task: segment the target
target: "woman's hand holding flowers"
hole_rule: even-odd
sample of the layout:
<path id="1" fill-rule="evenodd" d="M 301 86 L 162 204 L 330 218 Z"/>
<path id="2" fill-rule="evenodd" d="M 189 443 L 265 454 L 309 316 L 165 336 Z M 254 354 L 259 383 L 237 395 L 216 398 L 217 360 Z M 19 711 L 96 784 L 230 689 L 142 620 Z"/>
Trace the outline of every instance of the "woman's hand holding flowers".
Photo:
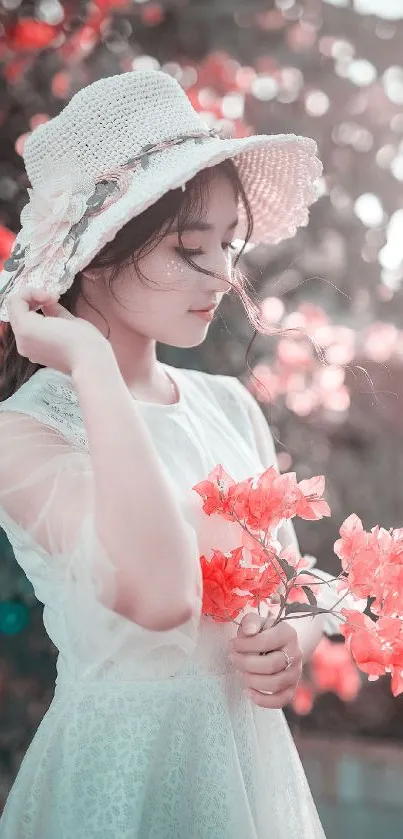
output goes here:
<path id="1" fill-rule="evenodd" d="M 255 704 L 265 708 L 277 709 L 282 708 L 292 700 L 302 673 L 302 652 L 299 645 L 297 632 L 287 621 L 283 621 L 272 627 L 272 620 L 265 620 L 257 614 L 249 613 L 243 617 L 238 629 L 237 637 L 230 642 L 230 658 L 236 669 L 242 674 L 245 687 L 250 697 Z"/>

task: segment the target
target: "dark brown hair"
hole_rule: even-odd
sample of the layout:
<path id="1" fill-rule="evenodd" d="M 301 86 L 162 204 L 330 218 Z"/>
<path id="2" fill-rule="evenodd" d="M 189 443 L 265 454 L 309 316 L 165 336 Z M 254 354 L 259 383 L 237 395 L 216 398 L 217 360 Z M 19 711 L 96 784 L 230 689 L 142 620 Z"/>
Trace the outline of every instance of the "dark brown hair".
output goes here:
<path id="1" fill-rule="evenodd" d="M 240 298 L 255 330 L 266 331 L 262 323 L 258 306 L 253 302 L 247 289 L 248 281 L 238 267 L 238 262 L 253 232 L 253 220 L 251 208 L 236 166 L 230 158 L 216 166 L 201 170 L 186 186 L 186 190 L 178 189 L 169 191 L 154 204 L 122 227 L 113 241 L 109 242 L 94 258 L 86 270 L 113 269 L 108 280 L 113 295 L 112 283 L 126 265 L 133 264 L 142 280 L 148 282 L 137 266 L 140 259 L 151 252 L 164 239 L 173 223 L 177 222 L 180 253 L 185 262 L 201 273 L 214 277 L 214 273 L 195 264 L 186 252 L 182 242 L 182 233 L 190 216 L 200 218 L 205 207 L 209 185 L 216 174 L 221 173 L 227 177 L 233 187 L 236 199 L 242 201 L 247 221 L 247 231 L 242 249 L 237 255 L 233 263 L 232 288 Z M 0 335 L 1 367 L 0 374 L 0 401 L 7 399 L 42 366 L 18 354 L 14 334 L 9 323 L 2 323 Z M 74 314 L 77 301 L 80 294 L 86 299 L 82 289 L 83 272 L 78 272 L 71 287 L 60 297 L 59 302 L 70 312 Z"/>

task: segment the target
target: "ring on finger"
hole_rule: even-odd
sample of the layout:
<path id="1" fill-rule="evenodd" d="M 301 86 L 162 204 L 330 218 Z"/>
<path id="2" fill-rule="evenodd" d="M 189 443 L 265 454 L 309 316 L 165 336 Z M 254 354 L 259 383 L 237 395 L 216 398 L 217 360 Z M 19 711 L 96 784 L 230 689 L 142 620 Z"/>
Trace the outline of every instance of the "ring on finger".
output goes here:
<path id="1" fill-rule="evenodd" d="M 284 669 L 283 667 L 283 671 L 287 671 L 292 665 L 294 660 L 292 656 L 289 655 L 285 649 L 278 650 L 278 652 L 281 652 L 284 656 L 286 660 L 286 663 Z M 266 651 L 264 652 L 260 652 L 259 654 L 260 656 L 264 656 L 269 654 L 274 651 Z"/>
<path id="2" fill-rule="evenodd" d="M 286 666 L 284 667 L 284 671 L 287 671 L 292 665 L 294 660 L 292 656 L 289 655 L 285 649 L 283 649 L 279 652 L 282 652 L 285 657 L 286 661 Z"/>

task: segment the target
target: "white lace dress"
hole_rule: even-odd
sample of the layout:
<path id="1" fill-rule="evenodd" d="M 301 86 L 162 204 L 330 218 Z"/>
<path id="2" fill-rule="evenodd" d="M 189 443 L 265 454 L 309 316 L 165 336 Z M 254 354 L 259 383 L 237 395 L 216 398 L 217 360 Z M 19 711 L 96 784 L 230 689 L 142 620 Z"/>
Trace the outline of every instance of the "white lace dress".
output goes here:
<path id="1" fill-rule="evenodd" d="M 82 487 L 91 485 L 91 465 L 80 407 L 70 378 L 50 369 L 40 370 L 0 407 L 0 458 L 1 464 L 0 522 L 12 543 L 16 557 L 44 606 L 43 618 L 46 631 L 59 651 L 55 695 L 23 760 L 0 821 L 0 839 L 293 839 L 323 839 L 324 835 L 294 743 L 282 712 L 256 707 L 243 692 L 241 679 L 228 658 L 228 643 L 237 627 L 202 618 L 168 632 L 150 632 L 115 614 L 98 598 L 91 560 L 96 550 L 99 569 L 102 554 L 105 574 L 111 573 L 108 561 L 95 537 L 91 508 L 82 509 Z M 212 547 L 229 549 L 224 523 L 210 521 L 210 531 L 204 529 L 199 497 L 190 488 L 220 462 L 238 480 L 264 469 L 275 457 L 268 429 L 266 454 L 258 450 L 249 411 L 251 397 L 236 379 L 167 367 L 181 391 L 180 401 L 170 407 L 138 402 L 183 509 L 185 519 L 194 530 L 200 553 Z M 34 504 L 21 515 L 21 494 L 37 485 Z M 62 503 L 58 492 L 71 481 L 71 504 Z M 50 533 L 49 520 L 55 521 L 55 508 L 59 515 L 57 533 Z"/>

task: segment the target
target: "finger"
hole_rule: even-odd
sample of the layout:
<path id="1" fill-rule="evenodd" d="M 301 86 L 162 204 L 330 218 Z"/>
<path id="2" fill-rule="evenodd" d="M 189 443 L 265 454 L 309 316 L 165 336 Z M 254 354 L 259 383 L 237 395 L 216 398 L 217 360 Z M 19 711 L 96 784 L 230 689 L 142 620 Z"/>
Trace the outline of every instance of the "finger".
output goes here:
<path id="1" fill-rule="evenodd" d="M 9 300 L 13 302 L 21 300 L 29 303 L 33 300 L 41 301 L 51 296 L 51 293 L 45 289 L 41 288 L 37 288 L 29 285 L 21 288 L 13 294 L 11 296 Z"/>
<path id="2" fill-rule="evenodd" d="M 15 321 L 22 315 L 30 311 L 29 302 L 24 295 L 20 294 L 15 294 L 10 297 L 7 301 L 7 307 L 11 325 Z"/>
<path id="3" fill-rule="evenodd" d="M 59 303 L 56 301 L 45 305 L 41 306 L 42 312 L 47 316 L 51 316 L 65 319 L 74 320 L 75 316 Z"/>
<path id="4" fill-rule="evenodd" d="M 231 648 L 237 652 L 246 653 L 250 653 L 269 652 L 280 649 L 289 641 L 289 631 L 280 623 L 275 626 L 263 630 L 256 635 L 249 637 L 238 636 L 231 642 Z"/>
<path id="5" fill-rule="evenodd" d="M 76 317 L 58 302 L 59 298 L 58 292 L 52 292 L 45 289 L 39 289 L 27 286 L 15 295 L 27 304 L 28 302 L 28 311 L 35 309 L 39 309 L 47 316 L 51 316 L 68 319 L 73 319 Z M 18 310 L 18 302 L 17 304 L 17 312 Z"/>
<path id="6" fill-rule="evenodd" d="M 264 619 L 258 614 L 251 612 L 244 615 L 238 628 L 237 636 L 241 637 L 255 635 L 261 631 L 264 625 Z"/>
<path id="7" fill-rule="evenodd" d="M 41 307 L 41 304 L 52 301 L 52 295 L 48 292 L 42 289 L 37 289 L 30 287 L 24 287 L 8 299 L 7 305 L 10 318 L 15 320 L 33 310 Z M 53 294 L 53 299 L 56 297 Z"/>
<path id="8" fill-rule="evenodd" d="M 31 309 L 41 309 L 43 312 L 43 309 L 57 305 L 58 297 L 57 293 L 44 290 L 33 290 L 31 297 Z"/>
<path id="9" fill-rule="evenodd" d="M 272 696 L 260 693 L 253 689 L 248 689 L 248 694 L 251 700 L 258 706 L 271 709 L 281 709 L 292 701 L 295 693 L 295 688 L 289 688 L 281 693 Z"/>
<path id="10" fill-rule="evenodd" d="M 299 668 L 295 667 L 286 672 L 281 673 L 274 676 L 265 676 L 248 673 L 244 674 L 243 679 L 245 686 L 251 689 L 269 692 L 274 695 L 284 692 L 289 689 L 295 690 L 301 675 Z"/>
<path id="11" fill-rule="evenodd" d="M 281 651 L 275 651 L 266 656 L 260 656 L 256 654 L 233 653 L 229 656 L 236 669 L 240 672 L 246 673 L 247 672 L 259 675 L 273 675 L 281 672 L 285 670 L 285 657 Z M 300 655 L 293 658 L 295 663 L 300 663 Z"/>

